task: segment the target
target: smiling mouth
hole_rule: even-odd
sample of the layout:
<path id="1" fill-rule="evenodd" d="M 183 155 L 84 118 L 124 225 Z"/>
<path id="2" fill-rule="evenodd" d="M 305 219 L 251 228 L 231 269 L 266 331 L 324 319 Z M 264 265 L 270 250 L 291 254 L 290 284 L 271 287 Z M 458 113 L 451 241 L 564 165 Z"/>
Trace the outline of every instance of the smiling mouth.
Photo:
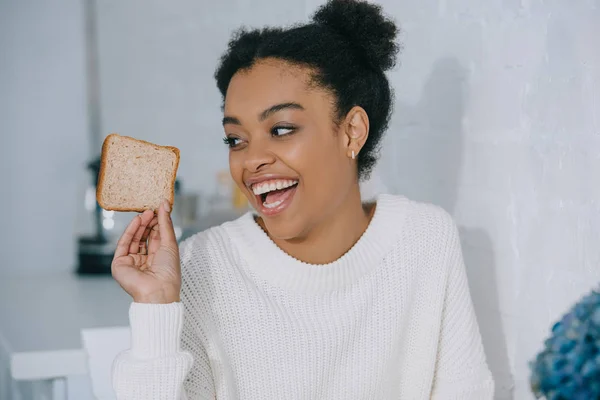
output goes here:
<path id="1" fill-rule="evenodd" d="M 282 205 L 287 200 L 290 198 L 298 184 L 298 180 L 286 179 L 278 179 L 259 183 L 252 185 L 251 189 L 260 204 L 267 210 L 273 210 Z"/>

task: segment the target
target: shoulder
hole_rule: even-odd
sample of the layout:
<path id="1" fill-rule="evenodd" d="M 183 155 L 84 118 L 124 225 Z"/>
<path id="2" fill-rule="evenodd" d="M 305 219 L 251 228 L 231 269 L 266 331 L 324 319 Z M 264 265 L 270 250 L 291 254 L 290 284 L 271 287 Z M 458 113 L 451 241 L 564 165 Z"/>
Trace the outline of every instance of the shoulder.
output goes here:
<path id="1" fill-rule="evenodd" d="M 460 241 L 457 224 L 452 216 L 440 206 L 434 204 L 412 200 L 403 196 L 385 195 L 386 202 L 401 210 L 402 219 L 398 221 L 402 233 L 398 239 L 404 244 L 407 251 L 425 256 L 432 257 L 436 260 L 436 264 L 445 264 L 444 260 L 451 256 L 460 245 Z"/>
<path id="2" fill-rule="evenodd" d="M 413 228 L 427 233 L 434 238 L 447 239 L 455 234 L 457 230 L 456 224 L 454 218 L 444 209 L 437 205 L 425 202 L 411 201 L 408 210 L 407 219 L 409 223 Z"/>
<path id="3" fill-rule="evenodd" d="M 205 280 L 206 278 L 214 279 L 219 275 L 223 273 L 230 272 L 228 267 L 235 266 L 238 262 L 240 258 L 236 246 L 233 245 L 228 226 L 233 225 L 244 224 L 248 216 L 244 215 L 235 220 L 216 226 L 195 234 L 183 241 L 179 246 L 182 277 L 184 281 L 193 279 L 199 277 Z"/>
<path id="4" fill-rule="evenodd" d="M 431 203 L 416 201 L 400 195 L 388 195 L 379 196 L 379 204 L 386 208 L 386 212 L 390 218 L 395 218 L 414 233 L 421 232 L 436 235 L 444 236 L 453 235 L 457 229 L 454 219 L 448 212 L 441 207 Z"/>

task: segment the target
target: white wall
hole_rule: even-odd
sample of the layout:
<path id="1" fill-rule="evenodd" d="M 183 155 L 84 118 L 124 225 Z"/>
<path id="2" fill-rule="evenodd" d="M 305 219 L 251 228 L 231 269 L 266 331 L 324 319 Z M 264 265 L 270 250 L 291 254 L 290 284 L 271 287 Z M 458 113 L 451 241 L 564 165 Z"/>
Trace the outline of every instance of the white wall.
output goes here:
<path id="1" fill-rule="evenodd" d="M 85 178 L 83 167 L 89 153 L 87 137 L 83 21 L 83 13 L 80 0 L 20 1 L 0 0 L 0 180 L 1 194 L 0 201 L 3 224 L 0 234 L 0 276 L 74 269 L 74 247 L 75 211 L 83 200 L 77 193 L 78 183 Z"/>
<path id="2" fill-rule="evenodd" d="M 404 26 L 402 65 L 389 75 L 396 89 L 396 111 L 384 147 L 379 174 L 391 191 L 440 204 L 454 214 L 461 228 L 472 291 L 488 357 L 498 384 L 498 399 L 529 399 L 527 363 L 539 348 L 552 322 L 600 280 L 600 184 L 600 45 L 600 13 L 598 1 L 524 0 L 438 0 L 406 1 L 386 0 L 382 5 Z M 0 147 L 2 187 L 11 187 L 11 195 L 0 200 L 0 209 L 7 210 L 10 232 L 2 231 L 0 272 L 37 268 L 56 269 L 69 265 L 74 250 L 69 235 L 73 221 L 78 167 L 87 156 L 85 132 L 81 9 L 77 0 L 43 2 L 0 2 L 0 53 L 9 55 L 1 59 L 0 130 L 5 146 Z M 231 29 L 240 25 L 280 24 L 305 19 L 321 1 L 227 0 L 200 3 L 188 0 L 143 2 L 108 0 L 99 2 L 100 40 L 104 133 L 115 131 L 182 148 L 181 176 L 188 188 L 212 188 L 214 172 L 227 167 L 226 151 L 220 140 L 220 100 L 212 76 L 218 57 L 225 48 Z M 29 247 L 25 253 L 16 249 L 24 239 Z"/>

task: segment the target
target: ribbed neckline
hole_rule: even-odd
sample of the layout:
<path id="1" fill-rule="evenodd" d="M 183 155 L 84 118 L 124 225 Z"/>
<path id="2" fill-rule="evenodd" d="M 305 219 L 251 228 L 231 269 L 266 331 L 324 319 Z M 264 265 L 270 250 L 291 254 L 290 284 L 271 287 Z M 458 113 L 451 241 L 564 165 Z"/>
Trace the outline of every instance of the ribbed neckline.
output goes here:
<path id="1" fill-rule="evenodd" d="M 390 195 L 379 195 L 376 200 L 375 212 L 366 230 L 352 248 L 337 260 L 327 264 L 311 264 L 300 261 L 286 253 L 276 245 L 255 220 L 255 213 L 249 212 L 236 220 L 225 224 L 223 227 L 232 240 L 233 244 L 239 248 L 241 256 L 246 260 L 249 268 L 262 279 L 274 285 L 299 291 L 324 292 L 339 289 L 356 281 L 376 267 L 384 256 L 397 244 L 400 230 L 402 229 L 408 201 L 405 197 Z"/>

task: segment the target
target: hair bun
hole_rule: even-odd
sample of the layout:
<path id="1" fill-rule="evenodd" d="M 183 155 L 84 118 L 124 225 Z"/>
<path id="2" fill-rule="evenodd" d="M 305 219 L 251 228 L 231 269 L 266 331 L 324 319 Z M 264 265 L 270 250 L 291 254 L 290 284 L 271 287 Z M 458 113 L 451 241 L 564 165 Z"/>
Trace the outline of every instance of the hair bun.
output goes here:
<path id="1" fill-rule="evenodd" d="M 396 62 L 396 56 L 399 50 L 399 46 L 395 41 L 398 33 L 398 29 L 395 23 L 383 14 L 380 6 L 372 4 L 359 0 L 331 0 L 319 8 L 313 16 L 313 21 L 342 36 L 363 53 L 365 62 L 384 71 L 392 68 Z"/>

